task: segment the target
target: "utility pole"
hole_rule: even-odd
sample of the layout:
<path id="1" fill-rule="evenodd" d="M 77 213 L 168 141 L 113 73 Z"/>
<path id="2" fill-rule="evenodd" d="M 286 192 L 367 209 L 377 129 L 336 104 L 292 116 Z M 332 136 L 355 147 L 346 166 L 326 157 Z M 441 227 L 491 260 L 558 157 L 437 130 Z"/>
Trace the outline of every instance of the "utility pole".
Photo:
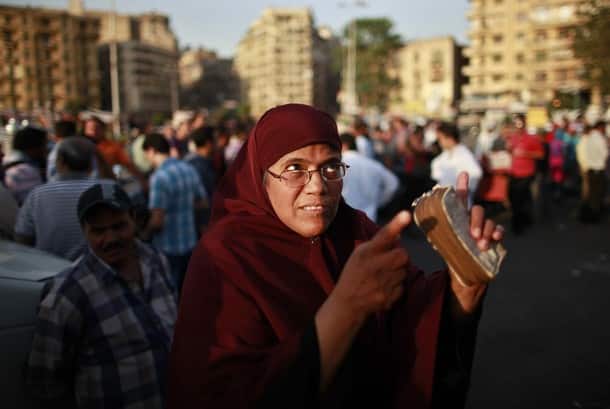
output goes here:
<path id="1" fill-rule="evenodd" d="M 113 132 L 114 136 L 120 135 L 121 130 L 120 125 L 120 117 L 121 113 L 120 100 L 119 77 L 118 71 L 117 28 L 117 17 L 116 4 L 115 0 L 112 0 L 112 10 L 111 25 L 112 39 L 109 46 L 110 58 L 111 93 L 112 99 L 113 127 Z"/>
<path id="2" fill-rule="evenodd" d="M 341 105 L 341 113 L 349 115 L 356 115 L 359 111 L 359 104 L 357 92 L 357 19 L 354 17 L 349 26 L 348 31 L 349 40 L 344 71 L 343 89 Z M 363 0 L 356 0 L 351 3 L 343 2 L 339 2 L 339 7 L 344 8 L 350 5 L 361 7 L 366 7 L 367 3 Z"/>

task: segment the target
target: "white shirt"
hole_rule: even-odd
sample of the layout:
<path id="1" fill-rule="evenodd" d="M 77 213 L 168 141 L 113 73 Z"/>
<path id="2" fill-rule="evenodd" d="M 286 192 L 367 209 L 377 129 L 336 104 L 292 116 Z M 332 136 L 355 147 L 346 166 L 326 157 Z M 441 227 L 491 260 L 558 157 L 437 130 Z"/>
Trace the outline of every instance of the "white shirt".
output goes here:
<path id="1" fill-rule="evenodd" d="M 469 190 L 471 198 L 477 187 L 482 175 L 481 167 L 470 150 L 462 144 L 456 144 L 453 148 L 445 150 L 442 153 L 432 160 L 431 167 L 431 176 L 438 184 L 443 185 L 455 186 L 457 181 L 457 176 L 464 171 L 468 173 L 469 177 Z"/>
<path id="2" fill-rule="evenodd" d="M 591 170 L 604 170 L 606 167 L 606 162 L 608 155 L 608 146 L 605 138 L 599 131 L 595 130 L 590 133 L 590 136 L 583 136 L 578 143 L 576 150 L 578 162 L 584 171 Z"/>
<path id="3" fill-rule="evenodd" d="M 399 187 L 399 181 L 397 177 L 380 163 L 363 155 L 355 151 L 349 150 L 342 153 L 342 158 L 343 162 L 350 166 L 343 180 L 343 189 L 342 193 L 347 204 L 356 209 L 364 211 L 371 220 L 376 222 L 378 207 L 384 205 L 389 202 Z"/>

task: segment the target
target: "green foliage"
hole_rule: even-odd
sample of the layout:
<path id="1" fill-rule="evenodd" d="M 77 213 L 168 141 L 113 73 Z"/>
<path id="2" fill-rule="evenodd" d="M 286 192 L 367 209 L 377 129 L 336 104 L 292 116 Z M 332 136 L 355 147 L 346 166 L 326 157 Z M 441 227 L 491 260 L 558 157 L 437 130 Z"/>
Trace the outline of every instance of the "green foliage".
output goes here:
<path id="1" fill-rule="evenodd" d="M 364 107 L 376 107 L 382 110 L 387 108 L 389 100 L 390 90 L 400 85 L 399 80 L 391 78 L 388 73 L 388 69 L 391 65 L 394 53 L 402 46 L 401 36 L 392 32 L 393 26 L 392 20 L 385 18 L 356 19 L 357 39 L 356 87 L 360 104 Z M 349 45 L 349 25 L 344 29 L 345 47 Z"/>
<path id="2" fill-rule="evenodd" d="M 579 14 L 583 21 L 581 25 L 576 28 L 573 45 L 573 49 L 576 56 L 583 61 L 584 67 L 584 78 L 593 86 L 599 87 L 602 95 L 610 95 L 610 4 L 607 0 L 587 0 L 581 7 Z"/>

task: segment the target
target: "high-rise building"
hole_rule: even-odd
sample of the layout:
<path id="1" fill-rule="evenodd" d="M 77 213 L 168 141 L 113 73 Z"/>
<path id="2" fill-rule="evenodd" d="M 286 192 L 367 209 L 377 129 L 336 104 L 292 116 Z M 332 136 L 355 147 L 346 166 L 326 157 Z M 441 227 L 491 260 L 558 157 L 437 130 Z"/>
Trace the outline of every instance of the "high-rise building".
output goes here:
<path id="1" fill-rule="evenodd" d="M 521 0 L 517 1 L 501 0 L 470 0 L 470 9 L 468 13 L 470 46 L 464 51 L 470 62 L 463 72 L 469 77 L 469 84 L 464 86 L 464 99 L 462 110 L 470 112 L 481 112 L 488 109 L 518 110 L 528 106 L 545 105 L 559 94 L 571 95 L 577 100 L 587 97 L 588 87 L 580 78 L 582 64 L 575 57 L 571 47 L 574 28 L 579 22 L 578 7 L 582 0 Z"/>
<path id="2" fill-rule="evenodd" d="M 228 101 L 238 101 L 240 92 L 239 79 L 233 67 L 233 59 L 218 57 L 216 53 L 202 48 L 185 50 L 181 55 L 179 63 L 180 81 L 180 101 L 183 108 L 192 109 L 205 108 L 212 109 L 223 105 Z"/>
<path id="3" fill-rule="evenodd" d="M 122 15 L 106 11 L 95 11 L 85 10 L 81 0 L 71 0 L 69 10 L 26 7 L 0 6 L 0 58 L 4 63 L 0 69 L 0 110 L 16 109 L 26 111 L 43 108 L 58 111 L 69 109 L 93 108 L 112 109 L 111 100 L 109 53 L 109 43 L 117 42 L 120 100 L 123 113 L 143 113 L 170 112 L 178 107 L 177 40 L 170 27 L 168 17 L 157 13 L 147 13 L 139 15 Z"/>
<path id="4" fill-rule="evenodd" d="M 0 59 L 2 63 L 0 70 L 0 110 L 15 109 L 25 111 L 36 109 L 62 110 L 84 106 L 96 108 L 100 105 L 97 45 L 100 22 L 94 17 L 69 13 L 69 11 L 40 8 L 0 6 Z"/>
<path id="5" fill-rule="evenodd" d="M 251 114 L 257 117 L 273 106 L 293 102 L 309 104 L 324 110 L 332 109 L 331 104 L 336 95 L 329 91 L 327 82 L 330 69 L 330 57 L 326 51 L 325 40 L 317 33 L 311 11 L 307 8 L 269 8 L 264 10 L 261 17 L 253 23 L 239 44 L 235 64 L 241 83 L 242 101 L 249 105 Z"/>
<path id="6" fill-rule="evenodd" d="M 178 49 L 176 37 L 172 31 L 167 16 L 155 13 L 149 13 L 137 15 L 123 15 L 106 11 L 87 11 L 86 15 L 95 16 L 100 22 L 99 54 L 101 78 L 102 109 L 112 110 L 111 55 L 112 44 L 116 42 L 119 98 L 120 112 L 125 115 L 140 115 L 168 114 L 178 109 Z"/>
<path id="7" fill-rule="evenodd" d="M 452 119 L 456 113 L 456 106 L 461 96 L 461 88 L 465 81 L 464 77 L 461 71 L 464 64 L 464 60 L 462 52 L 463 48 L 455 42 L 454 38 L 449 36 L 415 40 L 406 43 L 395 55 L 396 61 L 391 75 L 400 80 L 400 86 L 391 96 L 390 110 L 404 114 L 410 117 L 419 116 L 447 119 Z"/>

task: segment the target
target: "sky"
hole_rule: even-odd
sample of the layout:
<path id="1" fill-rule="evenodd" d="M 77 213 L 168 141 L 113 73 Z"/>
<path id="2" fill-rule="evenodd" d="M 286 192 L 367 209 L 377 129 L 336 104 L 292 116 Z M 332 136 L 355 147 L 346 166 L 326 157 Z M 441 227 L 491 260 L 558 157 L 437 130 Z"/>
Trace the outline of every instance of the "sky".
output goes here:
<path id="1" fill-rule="evenodd" d="M 172 28 L 177 36 L 180 47 L 188 45 L 192 47 L 202 46 L 216 51 L 223 57 L 233 56 L 239 41 L 253 21 L 259 17 L 265 7 L 311 7 L 316 26 L 328 25 L 338 34 L 352 18 L 373 17 L 388 17 L 394 22 L 394 31 L 402 36 L 403 41 L 436 36 L 453 35 L 461 44 L 466 42 L 468 0 L 366 0 L 367 7 L 357 6 L 355 0 L 219 0 L 85 0 L 85 8 L 98 9 L 110 9 L 115 2 L 118 11 L 122 13 L 139 13 L 154 11 L 169 15 Z M 0 0 L 0 4 L 41 6 L 52 8 L 66 8 L 69 0 Z M 340 7 L 341 3 L 348 5 Z"/>

